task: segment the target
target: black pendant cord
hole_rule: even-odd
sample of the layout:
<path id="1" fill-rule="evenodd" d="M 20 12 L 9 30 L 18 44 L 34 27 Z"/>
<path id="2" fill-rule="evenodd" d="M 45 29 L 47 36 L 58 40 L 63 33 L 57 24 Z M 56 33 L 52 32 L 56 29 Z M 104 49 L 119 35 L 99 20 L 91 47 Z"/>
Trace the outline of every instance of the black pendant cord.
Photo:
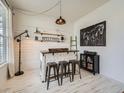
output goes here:
<path id="1" fill-rule="evenodd" d="M 60 1 L 60 17 L 62 12 L 61 7 L 61 0 Z"/>

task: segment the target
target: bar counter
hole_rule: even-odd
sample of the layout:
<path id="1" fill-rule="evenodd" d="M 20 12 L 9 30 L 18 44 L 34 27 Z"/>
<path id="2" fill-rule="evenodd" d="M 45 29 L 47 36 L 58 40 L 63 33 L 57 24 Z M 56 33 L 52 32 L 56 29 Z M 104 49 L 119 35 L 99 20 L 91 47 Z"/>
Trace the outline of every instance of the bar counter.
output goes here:
<path id="1" fill-rule="evenodd" d="M 77 57 L 77 53 L 80 51 L 78 50 L 69 50 L 65 51 L 40 51 L 40 73 L 42 81 L 46 80 L 45 79 L 46 65 L 48 62 L 54 62 L 58 63 L 60 61 L 68 61 L 74 59 L 78 58 Z"/>

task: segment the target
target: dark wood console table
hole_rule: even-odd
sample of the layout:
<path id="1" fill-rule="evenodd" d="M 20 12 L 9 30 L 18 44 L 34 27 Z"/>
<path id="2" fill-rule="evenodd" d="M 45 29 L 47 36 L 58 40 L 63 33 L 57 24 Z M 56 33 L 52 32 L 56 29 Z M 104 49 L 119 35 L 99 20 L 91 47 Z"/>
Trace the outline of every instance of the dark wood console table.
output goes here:
<path id="1" fill-rule="evenodd" d="M 96 72 L 97 73 L 99 74 L 100 73 L 99 66 L 99 55 L 95 55 L 86 53 L 82 54 L 80 54 L 80 64 L 81 68 L 82 68 L 94 74 L 94 76 Z"/>

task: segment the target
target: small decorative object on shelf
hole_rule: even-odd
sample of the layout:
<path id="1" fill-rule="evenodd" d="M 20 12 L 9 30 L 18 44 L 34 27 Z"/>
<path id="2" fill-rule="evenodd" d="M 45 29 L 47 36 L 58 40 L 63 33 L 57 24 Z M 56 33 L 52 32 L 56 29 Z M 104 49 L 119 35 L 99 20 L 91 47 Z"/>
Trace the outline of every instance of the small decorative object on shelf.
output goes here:
<path id="1" fill-rule="evenodd" d="M 38 36 L 35 36 L 35 40 L 38 40 Z"/>
<path id="2" fill-rule="evenodd" d="M 61 41 L 63 42 L 64 41 L 64 37 L 62 35 L 61 37 Z"/>

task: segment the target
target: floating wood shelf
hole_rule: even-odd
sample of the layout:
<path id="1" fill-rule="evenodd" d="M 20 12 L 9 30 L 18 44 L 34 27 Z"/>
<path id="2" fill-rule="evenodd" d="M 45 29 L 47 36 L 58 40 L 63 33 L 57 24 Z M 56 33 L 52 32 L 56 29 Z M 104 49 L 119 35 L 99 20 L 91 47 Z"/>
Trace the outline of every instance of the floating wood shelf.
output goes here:
<path id="1" fill-rule="evenodd" d="M 35 32 L 36 34 L 47 35 L 59 36 L 63 36 L 65 35 L 59 34 L 47 33 Z"/>
<path id="2" fill-rule="evenodd" d="M 60 36 L 65 36 L 61 34 L 56 34 L 48 33 L 41 33 L 41 35 L 49 35 Z"/>
<path id="3" fill-rule="evenodd" d="M 41 36 L 35 36 L 35 40 L 43 42 L 63 42 L 64 38 L 64 35 L 60 34 L 46 33 L 42 33 L 37 31 L 37 32 L 34 33 L 38 34 L 42 36 L 40 41 L 38 38 Z"/>

